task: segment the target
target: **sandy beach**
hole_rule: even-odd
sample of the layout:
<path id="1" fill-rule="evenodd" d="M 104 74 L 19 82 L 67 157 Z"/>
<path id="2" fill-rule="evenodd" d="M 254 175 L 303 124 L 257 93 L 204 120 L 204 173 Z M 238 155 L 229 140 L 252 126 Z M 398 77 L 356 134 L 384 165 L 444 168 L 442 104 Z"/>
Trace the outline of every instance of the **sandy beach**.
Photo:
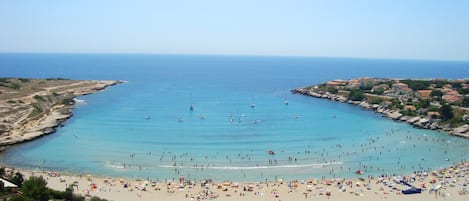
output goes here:
<path id="1" fill-rule="evenodd" d="M 65 190 L 66 186 L 74 184 L 75 193 L 89 197 L 94 196 L 116 201 L 151 200 L 157 199 L 166 201 L 181 200 L 263 200 L 270 201 L 293 200 L 412 200 L 469 200 L 469 194 L 467 187 L 469 183 L 469 162 L 466 161 L 441 170 L 428 172 L 418 172 L 405 176 L 391 176 L 383 175 L 379 177 L 365 177 L 357 179 L 318 179 L 312 178 L 303 180 L 285 181 L 280 179 L 276 181 L 246 182 L 240 183 L 228 181 L 199 181 L 195 182 L 189 181 L 182 177 L 175 181 L 157 181 L 131 180 L 123 178 L 106 178 L 90 175 L 68 175 L 57 172 L 36 172 L 25 170 L 20 171 L 26 176 L 42 176 L 48 181 L 48 187 L 58 190 Z M 401 190 L 410 188 L 401 182 L 403 181 L 422 190 L 420 194 L 403 195 Z"/>

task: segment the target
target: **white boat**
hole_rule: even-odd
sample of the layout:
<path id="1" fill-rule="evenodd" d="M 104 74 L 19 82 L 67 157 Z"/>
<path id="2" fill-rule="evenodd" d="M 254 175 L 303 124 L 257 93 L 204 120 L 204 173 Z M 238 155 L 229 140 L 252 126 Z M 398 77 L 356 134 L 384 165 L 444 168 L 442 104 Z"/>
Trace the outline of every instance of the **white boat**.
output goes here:
<path id="1" fill-rule="evenodd" d="M 255 106 L 255 103 L 251 103 L 250 106 L 252 108 L 256 107 Z"/>
<path id="2" fill-rule="evenodd" d="M 287 105 L 289 104 L 287 99 L 285 99 L 284 104 Z"/>

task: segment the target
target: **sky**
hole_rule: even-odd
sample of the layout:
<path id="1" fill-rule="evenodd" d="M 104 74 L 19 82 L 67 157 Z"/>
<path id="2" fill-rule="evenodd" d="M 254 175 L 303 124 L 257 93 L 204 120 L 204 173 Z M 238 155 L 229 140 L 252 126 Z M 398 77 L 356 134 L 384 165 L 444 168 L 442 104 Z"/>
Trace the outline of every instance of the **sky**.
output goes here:
<path id="1" fill-rule="evenodd" d="M 167 54 L 215 54 L 300 56 L 419 59 L 442 60 L 469 60 L 469 1 L 465 0 L 442 1 L 438 0 L 298 0 L 148 0 L 82 0 L 74 1 L 52 0 L 0 0 L 0 52 L 55 53 L 134 53 Z"/>

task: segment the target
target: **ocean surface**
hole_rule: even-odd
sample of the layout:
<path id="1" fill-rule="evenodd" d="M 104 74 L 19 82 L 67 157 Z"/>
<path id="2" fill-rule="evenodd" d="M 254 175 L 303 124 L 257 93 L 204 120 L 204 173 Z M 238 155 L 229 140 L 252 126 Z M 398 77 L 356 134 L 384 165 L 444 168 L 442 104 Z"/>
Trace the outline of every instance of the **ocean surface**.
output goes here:
<path id="1" fill-rule="evenodd" d="M 294 57 L 240 56 L 190 55 L 48 54 L 0 54 L 0 77 L 50 78 L 55 77 L 90 80 L 124 80 L 129 81 L 96 94 L 78 97 L 85 102 L 76 105 L 73 117 L 55 133 L 30 142 L 14 146 L 0 154 L 1 164 L 31 169 L 132 178 L 168 179 L 184 177 L 198 180 L 208 178 L 217 180 L 258 181 L 268 179 L 302 179 L 326 177 L 356 177 L 355 170 L 363 170 L 366 175 L 393 174 L 407 174 L 414 171 L 440 168 L 468 158 L 469 140 L 452 137 L 440 132 L 417 129 L 406 124 L 392 121 L 372 112 L 362 110 L 356 106 L 292 94 L 288 90 L 298 87 L 316 84 L 332 79 L 348 79 L 360 77 L 413 78 L 469 78 L 469 62 Z M 195 110 L 188 109 L 192 103 Z M 269 155 L 269 149 L 276 154 Z"/>

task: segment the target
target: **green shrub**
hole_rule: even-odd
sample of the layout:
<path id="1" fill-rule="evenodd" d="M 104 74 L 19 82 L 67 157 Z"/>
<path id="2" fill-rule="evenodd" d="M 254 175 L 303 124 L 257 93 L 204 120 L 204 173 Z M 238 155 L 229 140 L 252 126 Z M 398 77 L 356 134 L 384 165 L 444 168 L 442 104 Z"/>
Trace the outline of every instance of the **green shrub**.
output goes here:
<path id="1" fill-rule="evenodd" d="M 43 112 L 43 110 L 38 104 L 34 103 L 30 105 L 33 107 L 33 111 L 30 113 L 28 117 L 33 117 Z"/>
<path id="2" fill-rule="evenodd" d="M 357 89 L 353 89 L 350 91 L 349 98 L 350 100 L 355 101 L 359 101 L 363 100 L 364 96 L 364 93 L 361 91 Z"/>
<path id="3" fill-rule="evenodd" d="M 15 184 L 20 187 L 22 187 L 24 180 L 23 176 L 20 172 L 16 172 L 15 174 L 10 177 L 11 182 Z"/>
<path id="4" fill-rule="evenodd" d="M 31 80 L 24 78 L 19 78 L 20 81 L 26 83 L 24 82 L 28 82 Z"/>
<path id="5" fill-rule="evenodd" d="M 64 105 L 72 105 L 73 103 L 73 98 L 65 98 L 60 102 Z"/>
<path id="6" fill-rule="evenodd" d="M 384 100 L 381 98 L 374 98 L 370 100 L 370 103 L 373 104 L 381 104 Z"/>
<path id="7" fill-rule="evenodd" d="M 450 119 L 447 121 L 447 122 L 451 124 L 452 127 L 457 126 L 464 122 L 461 117 L 454 117 Z"/>
<path id="8" fill-rule="evenodd" d="M 33 98 L 40 101 L 47 101 L 44 99 L 45 98 L 39 95 L 35 95 Z"/>
<path id="9" fill-rule="evenodd" d="M 50 196 L 48 197 L 56 200 L 58 199 L 61 200 L 66 199 L 67 195 L 66 196 L 66 192 L 54 190 L 55 189 L 47 189 L 47 194 Z"/>
<path id="10" fill-rule="evenodd" d="M 444 104 L 440 109 L 440 114 L 443 121 L 445 121 L 453 118 L 453 111 L 452 106 L 448 104 Z"/>
<path id="11" fill-rule="evenodd" d="M 11 201 L 33 201 L 33 200 L 29 198 L 24 195 L 16 195 L 12 197 L 8 200 Z"/>
<path id="12" fill-rule="evenodd" d="M 46 187 L 47 183 L 42 176 L 38 177 L 33 176 L 29 177 L 26 181 L 25 180 L 21 188 L 21 192 L 22 192 L 24 196 L 28 197 L 36 201 L 48 201 L 49 199 L 49 195 Z"/>
<path id="13" fill-rule="evenodd" d="M 106 201 L 108 200 L 104 199 L 98 197 L 95 196 L 91 197 L 92 198 L 88 201 Z"/>
<path id="14" fill-rule="evenodd" d="M 46 78 L 46 80 L 68 80 L 70 79 L 62 78 L 58 77 L 60 78 Z"/>

